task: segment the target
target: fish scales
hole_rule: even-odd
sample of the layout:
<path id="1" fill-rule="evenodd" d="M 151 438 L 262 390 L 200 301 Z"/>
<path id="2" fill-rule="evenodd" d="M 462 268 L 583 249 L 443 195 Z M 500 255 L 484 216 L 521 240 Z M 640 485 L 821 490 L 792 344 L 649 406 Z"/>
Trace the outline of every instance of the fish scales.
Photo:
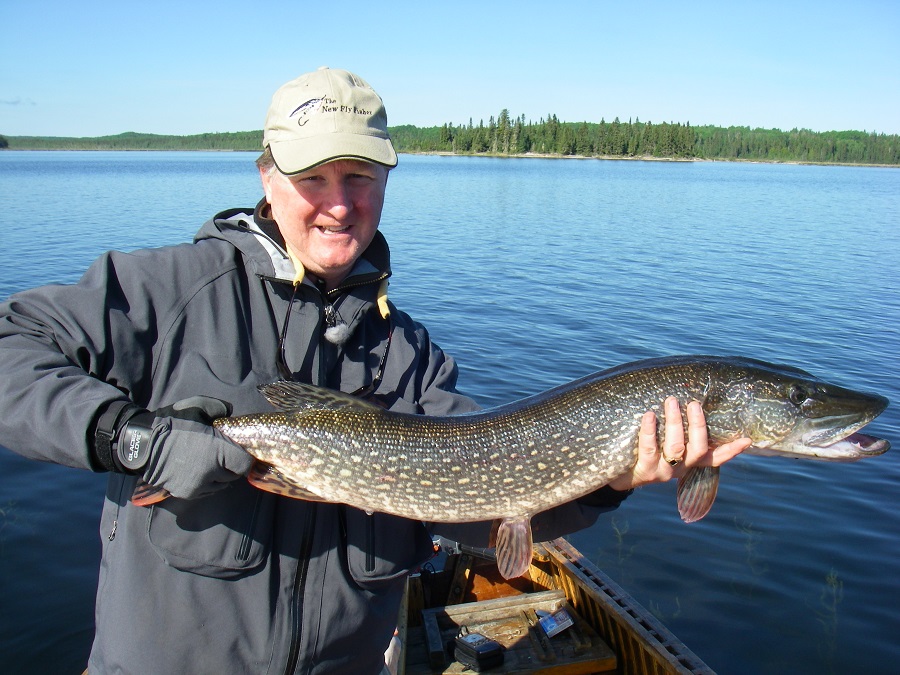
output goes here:
<path id="1" fill-rule="evenodd" d="M 759 375 L 760 361 L 697 357 L 661 359 L 627 365 L 589 376 L 519 402 L 478 413 L 453 417 L 430 417 L 392 413 L 367 404 L 346 403 L 334 408 L 310 409 L 308 401 L 300 411 L 265 418 L 277 436 L 286 426 L 310 448 L 329 447 L 329 453 L 321 459 L 304 459 L 302 451 L 286 456 L 251 438 L 248 450 L 262 461 L 281 467 L 287 477 L 323 499 L 417 519 L 460 522 L 505 518 L 512 512 L 533 514 L 591 492 L 630 470 L 636 460 L 640 420 L 645 410 L 656 410 L 663 419 L 662 401 L 671 394 L 684 403 L 694 399 L 705 403 L 710 440 L 717 444 L 738 438 L 747 431 L 740 404 L 752 407 L 753 396 L 764 394 Z M 241 434 L 223 426 L 221 430 L 239 442 Z M 784 376 L 773 385 L 775 390 L 783 384 Z M 792 377 L 803 371 L 785 369 Z M 764 363 L 773 375 L 778 368 Z M 758 415 L 766 408 L 756 405 Z M 659 424 L 660 440 L 665 427 Z"/>
<path id="2" fill-rule="evenodd" d="M 439 522 L 501 521 L 497 541 L 498 567 L 506 578 L 524 573 L 531 556 L 531 516 L 589 493 L 630 471 L 636 462 L 641 418 L 648 409 L 659 415 L 658 440 L 662 444 L 665 426 L 663 402 L 670 395 L 680 400 L 684 427 L 687 403 L 695 399 L 702 404 L 711 446 L 746 436 L 754 442 L 746 453 L 834 461 L 851 461 L 887 452 L 890 443 L 857 432 L 889 405 L 884 397 L 837 387 L 799 369 L 745 358 L 689 355 L 640 361 L 605 370 L 514 403 L 467 415 L 432 417 L 391 412 L 344 394 L 296 382 L 276 382 L 259 388 L 279 412 L 215 420 L 215 426 L 259 460 L 248 478 L 260 488 L 302 499 L 343 503 L 371 512 L 383 512 L 414 519 Z M 690 523 L 705 516 L 715 499 L 719 469 L 693 465 L 678 482 L 678 507 L 683 519 Z M 166 495 L 136 493 L 132 501 L 149 505 Z"/>
<path id="3" fill-rule="evenodd" d="M 281 467 L 287 477 L 301 486 L 315 486 L 314 492 L 327 501 L 344 502 L 371 511 L 387 512 L 415 519 L 457 522 L 489 520 L 523 509 L 532 514 L 589 492 L 628 469 L 634 462 L 633 441 L 624 434 L 613 444 L 608 437 L 598 442 L 590 432 L 593 421 L 586 410 L 567 409 L 568 423 L 561 424 L 554 404 L 522 409 L 505 418 L 497 415 L 477 415 L 441 418 L 385 414 L 379 410 L 315 410 L 281 416 L 259 416 L 259 425 L 250 429 L 247 450 L 260 460 Z M 297 451 L 298 444 L 308 448 L 330 448 L 325 454 Z M 287 427 L 295 438 L 292 444 L 280 443 Z M 229 436 L 232 432 L 223 425 L 221 430 Z"/>

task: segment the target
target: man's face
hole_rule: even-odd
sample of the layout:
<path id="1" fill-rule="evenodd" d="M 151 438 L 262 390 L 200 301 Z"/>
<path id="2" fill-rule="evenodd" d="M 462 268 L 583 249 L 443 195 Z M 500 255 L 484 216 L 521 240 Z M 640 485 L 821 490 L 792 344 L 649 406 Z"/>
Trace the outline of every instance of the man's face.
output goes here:
<path id="1" fill-rule="evenodd" d="M 263 187 L 274 218 L 292 255 L 302 263 L 307 271 L 324 280 L 329 290 L 337 286 L 350 272 L 355 262 L 372 241 L 380 221 L 388 172 L 383 166 L 363 161 L 345 159 L 330 162 L 295 175 L 285 176 L 276 169 L 270 172 L 261 170 Z"/>

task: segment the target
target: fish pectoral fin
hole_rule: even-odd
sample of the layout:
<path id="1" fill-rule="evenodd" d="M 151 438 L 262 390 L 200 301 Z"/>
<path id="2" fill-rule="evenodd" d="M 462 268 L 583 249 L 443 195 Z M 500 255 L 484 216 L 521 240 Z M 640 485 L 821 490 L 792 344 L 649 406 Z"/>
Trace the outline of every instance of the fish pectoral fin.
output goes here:
<path id="1" fill-rule="evenodd" d="M 146 507 L 160 502 L 168 498 L 171 494 L 164 488 L 151 485 L 140 479 L 131 498 L 131 502 L 137 506 Z"/>
<path id="2" fill-rule="evenodd" d="M 304 488 L 291 481 L 286 476 L 273 466 L 256 460 L 247 475 L 248 482 L 256 488 L 282 496 L 297 499 L 322 502 L 327 500 Z"/>
<path id="3" fill-rule="evenodd" d="M 709 512 L 715 500 L 718 488 L 720 471 L 718 467 L 704 466 L 691 467 L 678 481 L 677 494 L 677 501 L 679 512 L 683 521 L 688 523 L 700 520 Z"/>
<path id="4" fill-rule="evenodd" d="M 283 412 L 294 412 L 306 410 L 321 409 L 340 410 L 353 409 L 362 411 L 383 410 L 381 407 L 345 393 L 325 388 L 299 382 L 287 381 L 277 381 L 269 384 L 258 385 L 257 389 L 275 408 Z"/>
<path id="5" fill-rule="evenodd" d="M 529 568 L 532 559 L 533 551 L 532 533 L 529 515 L 515 518 L 507 518 L 502 520 L 496 534 L 496 555 L 498 568 L 502 576 L 506 579 L 512 579 L 523 575 Z"/>

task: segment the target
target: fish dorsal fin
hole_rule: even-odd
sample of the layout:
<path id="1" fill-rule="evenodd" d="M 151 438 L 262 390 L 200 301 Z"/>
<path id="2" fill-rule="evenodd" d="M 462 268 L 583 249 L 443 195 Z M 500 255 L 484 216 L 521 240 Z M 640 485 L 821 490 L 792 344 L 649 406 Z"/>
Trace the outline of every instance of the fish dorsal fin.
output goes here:
<path id="1" fill-rule="evenodd" d="M 677 494 L 677 500 L 679 512 L 683 521 L 688 523 L 700 520 L 708 513 L 715 500 L 719 482 L 719 468 L 708 466 L 696 466 L 689 469 L 678 481 Z"/>
<path id="2" fill-rule="evenodd" d="M 506 518 L 501 522 L 496 535 L 496 555 L 498 568 L 502 576 L 506 579 L 512 579 L 523 575 L 529 568 L 532 559 L 533 551 L 532 532 L 530 524 L 530 517 L 525 516 Z"/>
<path id="3" fill-rule="evenodd" d="M 309 501 L 327 501 L 320 496 L 290 481 L 286 476 L 271 465 L 258 461 L 253 464 L 247 476 L 248 482 L 256 488 L 282 496 Z"/>
<path id="4" fill-rule="evenodd" d="M 379 406 L 341 392 L 304 383 L 289 381 L 278 381 L 256 387 L 272 405 L 282 412 L 318 409 L 367 411 L 382 410 Z"/>

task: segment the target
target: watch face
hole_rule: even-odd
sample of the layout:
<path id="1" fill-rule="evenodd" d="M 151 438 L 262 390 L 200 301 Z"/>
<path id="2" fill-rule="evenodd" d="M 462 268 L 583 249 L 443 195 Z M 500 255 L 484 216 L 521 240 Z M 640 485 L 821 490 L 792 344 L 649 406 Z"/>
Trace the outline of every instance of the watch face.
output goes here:
<path id="1" fill-rule="evenodd" d="M 125 468 L 131 470 L 140 470 L 146 465 L 149 454 L 152 429 L 129 421 L 125 428 L 117 448 L 118 459 Z"/>

